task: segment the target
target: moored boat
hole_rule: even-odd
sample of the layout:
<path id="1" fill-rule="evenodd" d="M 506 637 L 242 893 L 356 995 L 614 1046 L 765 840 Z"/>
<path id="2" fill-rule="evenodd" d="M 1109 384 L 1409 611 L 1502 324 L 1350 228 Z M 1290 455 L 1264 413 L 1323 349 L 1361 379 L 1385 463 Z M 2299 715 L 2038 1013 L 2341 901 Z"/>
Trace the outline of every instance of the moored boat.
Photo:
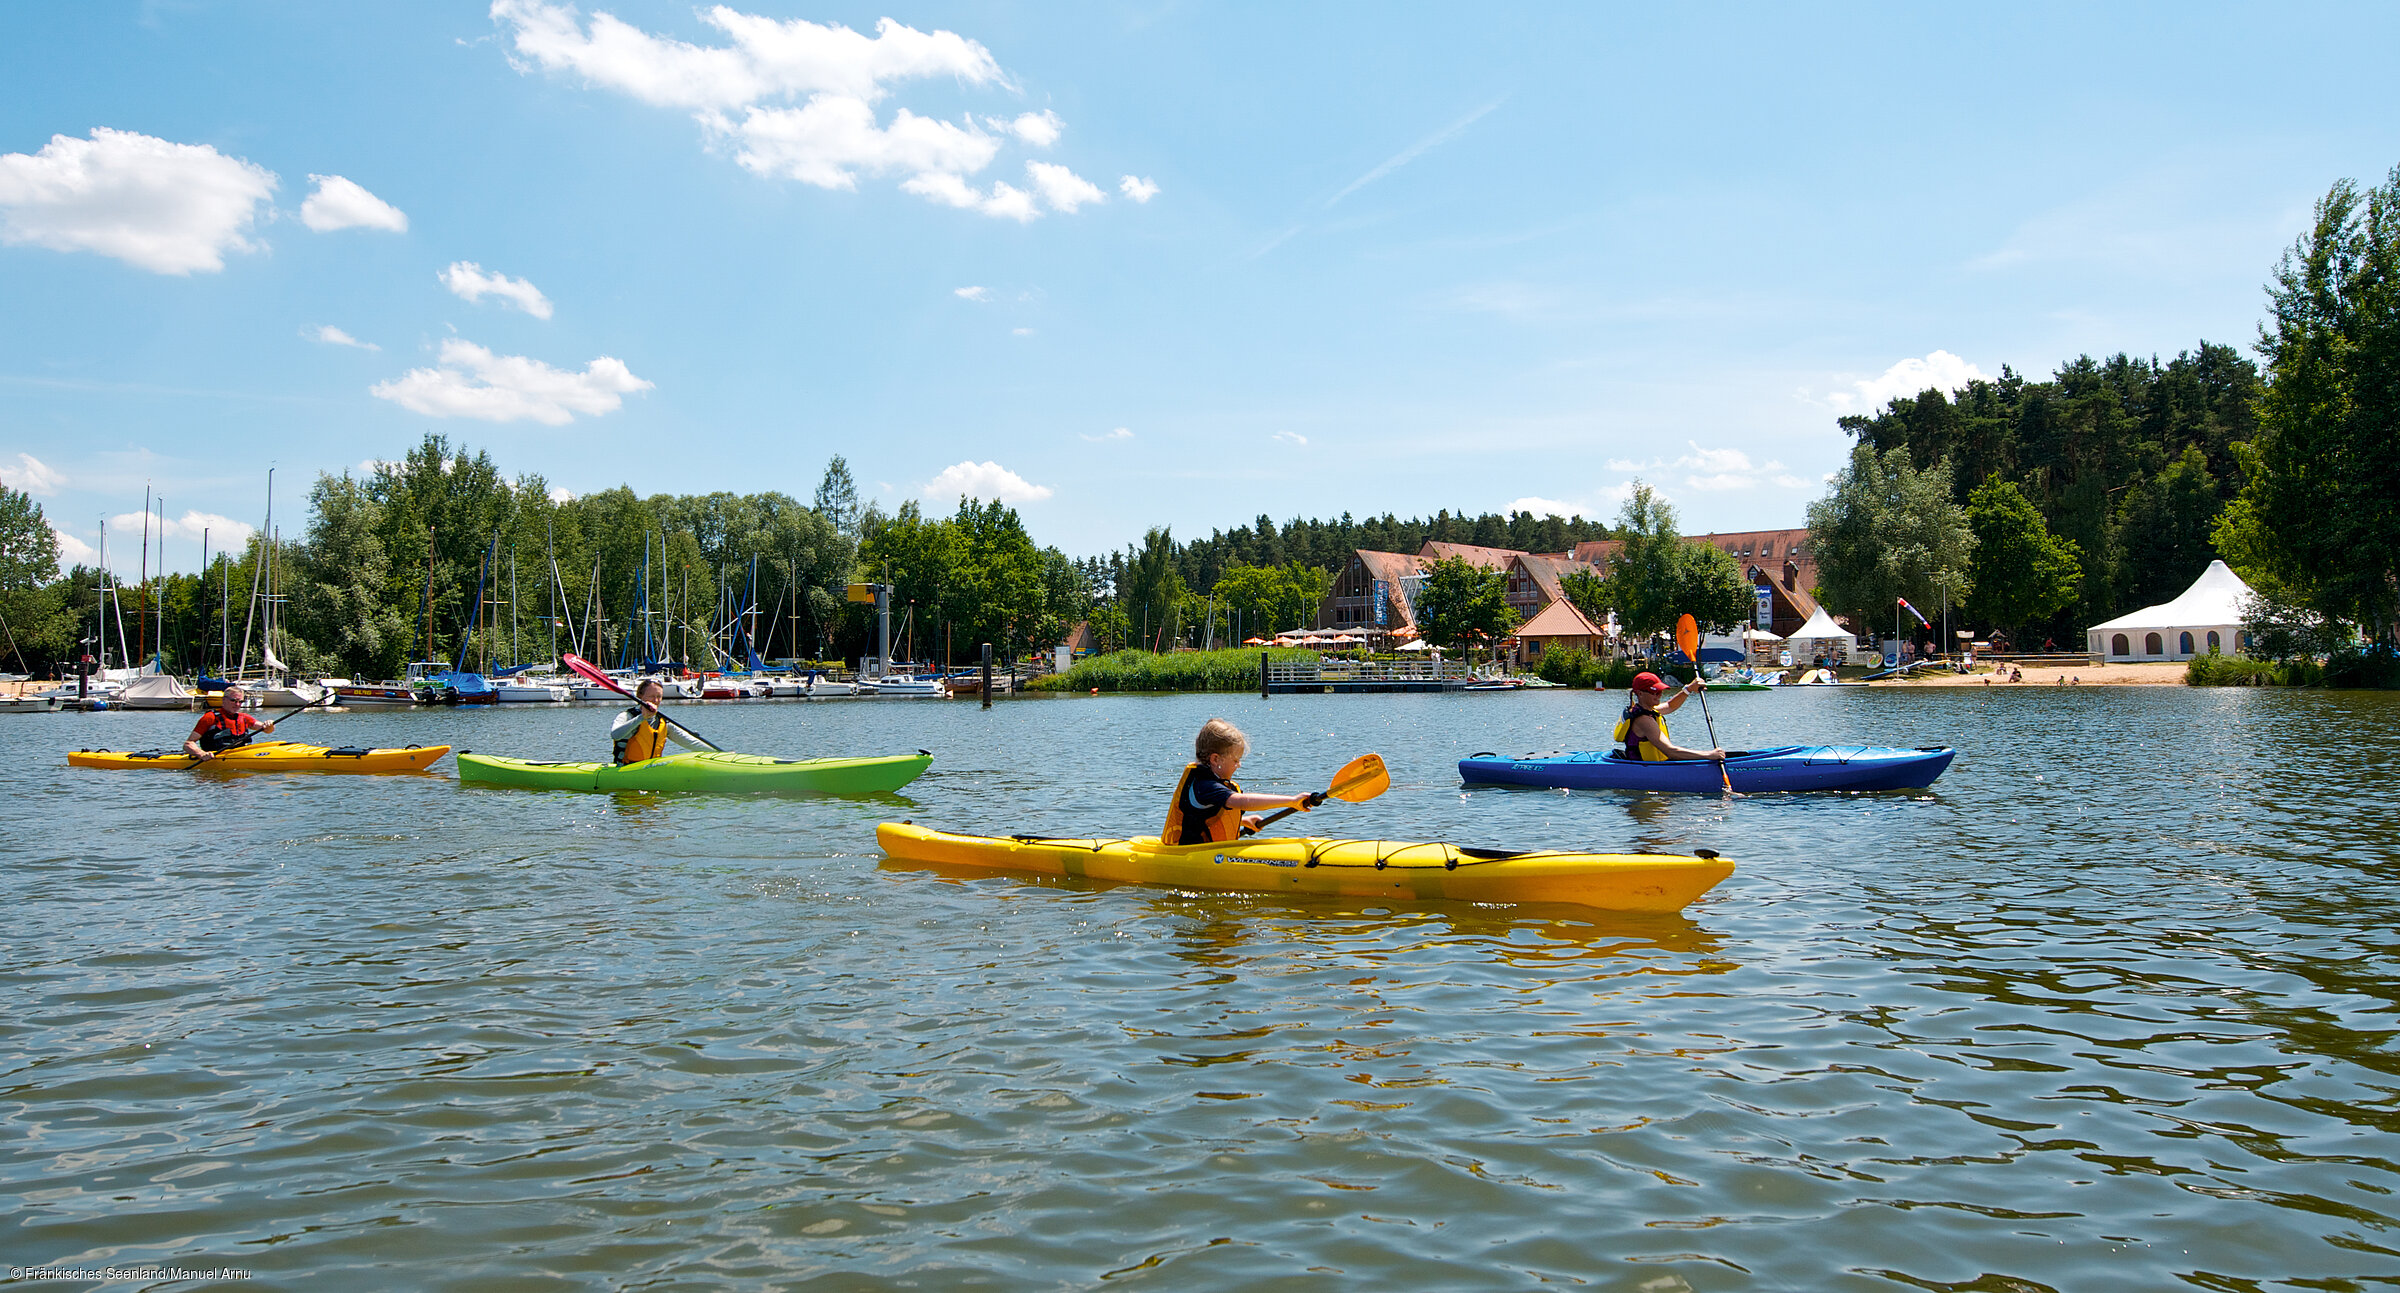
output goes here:
<path id="1" fill-rule="evenodd" d="M 1511 785 L 1569 789 L 1616 789 L 1717 794 L 1729 783 L 1735 793 L 1828 790 L 1839 791 L 1917 789 L 1928 787 L 1952 762 L 1956 751 L 1950 747 L 1785 746 L 1765 750 L 1728 752 L 1721 777 L 1716 760 L 1630 760 L 1617 751 L 1545 752 L 1509 759 L 1483 752 L 1458 761 L 1459 778 L 1469 785 Z"/>
<path id="2" fill-rule="evenodd" d="M 1232 842 L 1169 846 L 1152 837 L 1109 839 L 1002 838 L 945 833 L 905 822 L 879 824 L 877 840 L 887 855 L 899 861 L 997 871 L 1156 884 L 1215 891 L 1324 895 L 1383 901 L 1562 902 L 1615 911 L 1661 913 L 1679 911 L 1732 872 L 1734 864 L 1707 850 L 1692 855 L 1618 854 L 1472 848 L 1441 842 L 1364 841 L 1298 837 L 1258 837 Z"/>
<path id="3" fill-rule="evenodd" d="M 349 683 L 336 685 L 333 689 L 334 704 L 345 707 L 410 707 L 421 703 L 416 689 L 402 684 L 375 684 Z"/>

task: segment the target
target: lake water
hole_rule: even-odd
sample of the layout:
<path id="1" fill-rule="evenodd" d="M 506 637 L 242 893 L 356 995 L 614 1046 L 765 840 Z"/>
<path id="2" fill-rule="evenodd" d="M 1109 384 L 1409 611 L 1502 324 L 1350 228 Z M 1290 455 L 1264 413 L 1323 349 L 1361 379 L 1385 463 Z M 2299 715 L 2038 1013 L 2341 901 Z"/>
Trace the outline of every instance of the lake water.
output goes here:
<path id="1" fill-rule="evenodd" d="M 1718 695 L 1721 743 L 1956 744 L 1960 760 L 1930 793 L 1658 798 L 1460 788 L 1457 756 L 1604 745 L 1622 697 L 1565 692 L 1450 696 L 1085 698 L 685 706 L 675 712 L 727 747 L 781 754 L 935 751 L 931 773 L 883 801 L 462 790 L 451 777 L 223 777 L 65 769 L 67 749 L 174 744 L 190 715 L 3 716 L 7 936 L 0 957 L 0 1259 L 13 1266 L 239 1268 L 253 1288 L 1394 1288 L 1807 1289 L 2363 1289 L 2400 1283 L 2400 895 L 2400 696 L 2089 687 Z M 889 816 L 980 833 L 1154 831 L 1194 730 L 1216 713 L 1252 734 L 1251 789 L 1306 789 L 1366 749 L 1390 760 L 1392 791 L 1302 819 L 1317 833 L 1604 850 L 1717 848 L 1739 869 L 1679 918 L 1446 905 L 1402 909 L 996 878 L 959 881 L 881 862 L 872 827 Z M 531 757 L 598 757 L 611 710 L 308 714 L 284 734 L 331 744 L 435 743 Z M 1706 734 L 1695 704 L 1674 720 L 1681 742 Z"/>

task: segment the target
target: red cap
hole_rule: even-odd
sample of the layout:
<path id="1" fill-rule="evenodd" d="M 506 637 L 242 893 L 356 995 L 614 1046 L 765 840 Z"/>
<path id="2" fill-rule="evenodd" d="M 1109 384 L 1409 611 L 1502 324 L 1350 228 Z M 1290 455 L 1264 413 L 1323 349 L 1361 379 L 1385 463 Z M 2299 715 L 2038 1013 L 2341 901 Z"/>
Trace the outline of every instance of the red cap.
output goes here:
<path id="1" fill-rule="evenodd" d="M 1643 672 L 1636 675 L 1631 684 L 1631 690 L 1642 692 L 1662 692 L 1667 689 L 1665 684 L 1655 673 Z"/>

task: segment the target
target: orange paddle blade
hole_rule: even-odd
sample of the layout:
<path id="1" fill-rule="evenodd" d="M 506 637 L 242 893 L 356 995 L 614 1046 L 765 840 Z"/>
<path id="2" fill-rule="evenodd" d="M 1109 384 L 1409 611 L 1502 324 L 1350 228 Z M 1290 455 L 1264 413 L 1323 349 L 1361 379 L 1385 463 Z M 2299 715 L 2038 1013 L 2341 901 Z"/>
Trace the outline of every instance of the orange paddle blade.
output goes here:
<path id="1" fill-rule="evenodd" d="M 1680 616 L 1676 623 L 1675 636 L 1678 647 L 1688 659 L 1697 662 L 1699 642 L 1699 632 L 1694 617 L 1688 613 Z"/>
<path id="2" fill-rule="evenodd" d="M 1329 797 L 1350 802 L 1362 802 L 1377 797 L 1390 787 L 1390 777 L 1384 763 L 1378 754 L 1370 753 L 1361 756 L 1340 769 L 1333 778 L 1327 793 Z"/>

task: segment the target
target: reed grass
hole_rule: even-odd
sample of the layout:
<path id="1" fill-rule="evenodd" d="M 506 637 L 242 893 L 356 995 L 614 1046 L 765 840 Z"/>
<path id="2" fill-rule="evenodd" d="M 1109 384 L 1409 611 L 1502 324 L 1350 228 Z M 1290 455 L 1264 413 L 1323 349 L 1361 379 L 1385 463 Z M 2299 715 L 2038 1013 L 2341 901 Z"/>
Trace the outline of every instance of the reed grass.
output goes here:
<path id="1" fill-rule="evenodd" d="M 1163 692 L 1237 692 L 1257 690 L 1260 680 L 1259 649 L 1235 648 L 1214 651 L 1159 653 L 1130 649 L 1086 659 L 1067 671 L 1031 680 L 1029 689 L 1044 691 Z M 1264 654 L 1275 663 L 1311 662 L 1321 658 L 1317 651 L 1295 648 L 1267 649 Z"/>

